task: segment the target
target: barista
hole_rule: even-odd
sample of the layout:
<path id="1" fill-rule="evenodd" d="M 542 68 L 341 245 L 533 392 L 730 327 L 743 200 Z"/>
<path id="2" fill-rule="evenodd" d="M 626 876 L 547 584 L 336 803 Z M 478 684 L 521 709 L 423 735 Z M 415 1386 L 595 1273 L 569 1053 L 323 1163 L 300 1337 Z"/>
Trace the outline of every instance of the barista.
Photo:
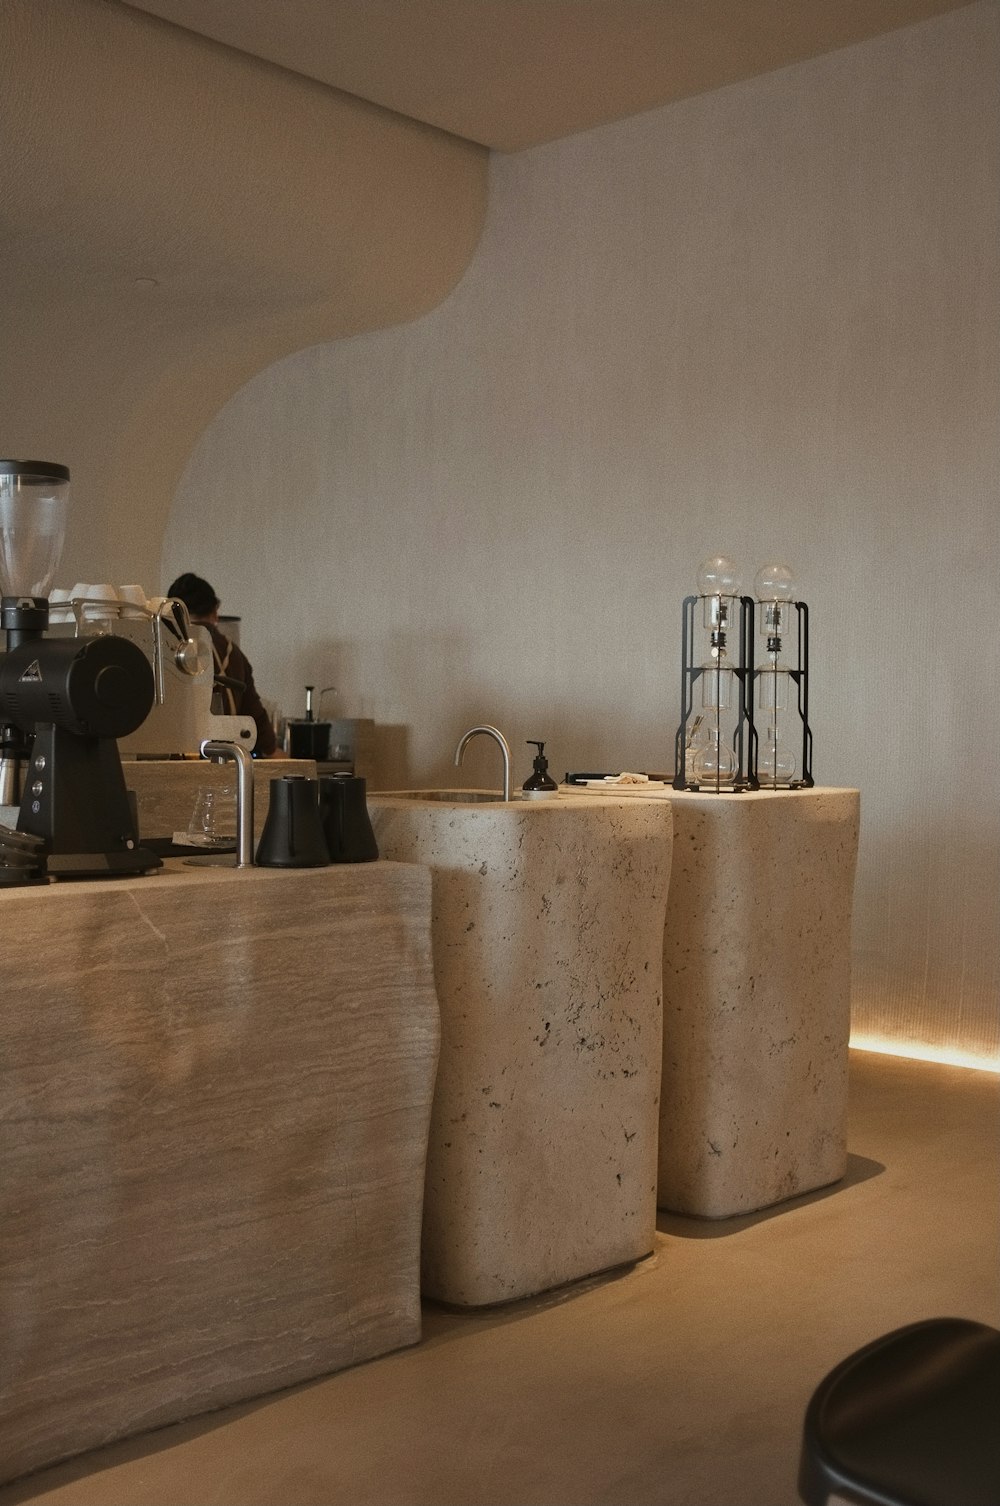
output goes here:
<path id="1" fill-rule="evenodd" d="M 241 649 L 222 633 L 218 626 L 219 599 L 207 581 L 190 572 L 185 572 L 170 585 L 167 595 L 183 602 L 193 623 L 204 626 L 208 631 L 212 643 L 216 674 L 241 685 L 224 685 L 216 692 L 224 699 L 221 706 L 213 699 L 213 709 L 228 714 L 251 716 L 256 724 L 257 736 L 254 756 L 268 758 L 279 758 L 284 755 L 278 750 L 273 726 L 254 684 L 251 665 Z"/>

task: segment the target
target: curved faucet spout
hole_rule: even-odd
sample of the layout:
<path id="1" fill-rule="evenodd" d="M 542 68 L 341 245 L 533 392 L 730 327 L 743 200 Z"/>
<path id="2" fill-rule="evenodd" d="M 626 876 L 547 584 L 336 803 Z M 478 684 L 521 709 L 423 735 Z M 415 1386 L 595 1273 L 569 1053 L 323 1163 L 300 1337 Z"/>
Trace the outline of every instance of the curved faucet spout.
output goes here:
<path id="1" fill-rule="evenodd" d="M 461 766 L 466 748 L 471 739 L 478 735 L 485 735 L 493 739 L 500 747 L 503 759 L 503 801 L 511 801 L 511 756 L 509 746 L 503 734 L 496 728 L 490 725 L 479 725 L 469 730 L 462 736 L 456 750 L 454 762 L 456 767 Z"/>
<path id="2" fill-rule="evenodd" d="M 240 745 L 223 740 L 204 740 L 200 745 L 201 756 L 220 760 L 233 759 L 237 766 L 237 857 L 235 866 L 242 869 L 253 866 L 254 788 L 252 760 L 246 750 Z"/>

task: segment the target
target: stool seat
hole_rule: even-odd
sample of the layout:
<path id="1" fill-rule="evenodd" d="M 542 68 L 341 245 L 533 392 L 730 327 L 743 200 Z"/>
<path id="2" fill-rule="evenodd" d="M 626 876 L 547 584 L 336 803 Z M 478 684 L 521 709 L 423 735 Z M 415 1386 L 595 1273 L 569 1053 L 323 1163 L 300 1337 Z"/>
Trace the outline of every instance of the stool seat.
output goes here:
<path id="1" fill-rule="evenodd" d="M 798 1488 L 806 1506 L 825 1506 L 831 1494 L 871 1506 L 1000 1506 L 1000 1332 L 986 1325 L 959 1318 L 933 1318 L 895 1330 L 851 1354 L 829 1373 L 815 1390 L 806 1412 Z"/>

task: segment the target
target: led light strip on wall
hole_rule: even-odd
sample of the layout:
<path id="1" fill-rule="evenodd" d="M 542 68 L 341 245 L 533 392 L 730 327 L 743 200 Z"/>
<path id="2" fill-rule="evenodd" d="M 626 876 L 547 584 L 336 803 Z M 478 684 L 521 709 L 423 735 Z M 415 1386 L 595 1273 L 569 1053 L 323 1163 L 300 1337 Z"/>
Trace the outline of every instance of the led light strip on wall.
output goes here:
<path id="1" fill-rule="evenodd" d="M 917 1043 L 902 1043 L 883 1037 L 859 1034 L 852 1034 L 849 1044 L 852 1049 L 910 1059 L 934 1062 L 1000 1074 L 1000 1057 L 979 1055 L 957 1049 L 928 1046 Z"/>

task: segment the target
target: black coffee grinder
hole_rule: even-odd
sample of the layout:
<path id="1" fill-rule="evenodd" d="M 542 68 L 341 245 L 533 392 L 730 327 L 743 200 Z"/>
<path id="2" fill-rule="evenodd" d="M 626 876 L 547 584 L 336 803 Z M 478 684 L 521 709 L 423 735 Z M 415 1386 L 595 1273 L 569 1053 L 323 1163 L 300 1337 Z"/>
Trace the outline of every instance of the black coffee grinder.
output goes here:
<path id="1" fill-rule="evenodd" d="M 56 877 L 99 877 L 141 873 L 161 865 L 157 855 L 140 847 L 116 740 L 136 730 L 148 715 L 154 700 L 153 670 L 144 652 L 130 640 L 109 634 L 70 639 L 45 637 L 49 620 L 48 595 L 63 548 L 69 487 L 69 469 L 53 462 L 0 460 L 0 625 L 6 632 L 7 652 L 0 657 L 0 738 L 4 763 L 20 767 L 20 810 L 17 829 L 43 838 L 48 872 Z"/>

